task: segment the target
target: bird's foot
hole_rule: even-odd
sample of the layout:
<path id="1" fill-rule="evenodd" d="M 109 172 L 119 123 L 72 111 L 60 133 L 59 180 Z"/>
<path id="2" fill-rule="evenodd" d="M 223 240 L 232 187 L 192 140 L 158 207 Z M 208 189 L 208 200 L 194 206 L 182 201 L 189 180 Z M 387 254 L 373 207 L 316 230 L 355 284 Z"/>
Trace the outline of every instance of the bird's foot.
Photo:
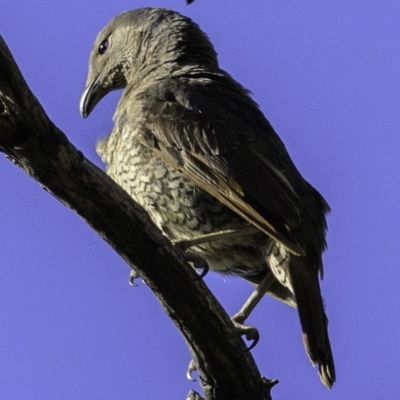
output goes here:
<path id="1" fill-rule="evenodd" d="M 205 277 L 209 271 L 209 266 L 207 262 L 202 258 L 192 253 L 187 252 L 183 254 L 186 261 L 190 263 L 196 270 L 201 270 L 198 277 L 197 276 L 196 280 L 201 279 Z"/>
<path id="2" fill-rule="evenodd" d="M 246 351 L 250 351 L 251 350 L 258 344 L 260 337 L 258 330 L 255 326 L 244 325 L 244 321 L 242 316 L 239 311 L 235 316 L 234 315 L 231 319 L 236 329 L 241 336 L 245 336 L 246 340 L 251 341 L 252 341 L 251 345 L 248 347 Z"/>
<path id="3" fill-rule="evenodd" d="M 192 377 L 192 374 L 193 372 L 198 370 L 198 368 L 194 360 L 192 359 L 189 364 L 187 370 L 186 375 L 187 379 L 193 382 L 196 382 L 196 379 Z"/>
<path id="4" fill-rule="evenodd" d="M 140 278 L 136 271 L 132 269 L 130 272 L 129 277 L 129 283 L 130 285 L 136 287 L 134 286 L 138 286 L 135 282 L 136 279 Z"/>

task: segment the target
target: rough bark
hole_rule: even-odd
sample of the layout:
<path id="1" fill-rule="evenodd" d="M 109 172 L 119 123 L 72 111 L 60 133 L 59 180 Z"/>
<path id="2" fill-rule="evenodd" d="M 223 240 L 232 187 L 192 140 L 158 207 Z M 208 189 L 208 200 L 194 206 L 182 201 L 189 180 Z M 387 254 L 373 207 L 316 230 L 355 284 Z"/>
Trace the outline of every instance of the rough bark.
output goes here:
<path id="1" fill-rule="evenodd" d="M 137 204 L 114 182 L 102 171 L 89 161 L 70 143 L 65 135 L 49 119 L 38 101 L 28 87 L 3 39 L 0 36 L 0 150 L 15 164 L 40 183 L 43 188 L 84 219 L 135 271 L 146 283 L 157 297 L 165 311 L 181 332 L 199 369 L 200 380 L 207 400 L 244 399 L 263 400 L 270 399 L 270 388 L 277 382 L 267 380 L 261 376 L 250 352 L 246 352 L 245 344 L 237 334 L 227 314 L 203 282 L 178 252 L 151 222 L 144 210 Z M 202 398 L 196 393 L 191 391 L 188 398 Z"/>

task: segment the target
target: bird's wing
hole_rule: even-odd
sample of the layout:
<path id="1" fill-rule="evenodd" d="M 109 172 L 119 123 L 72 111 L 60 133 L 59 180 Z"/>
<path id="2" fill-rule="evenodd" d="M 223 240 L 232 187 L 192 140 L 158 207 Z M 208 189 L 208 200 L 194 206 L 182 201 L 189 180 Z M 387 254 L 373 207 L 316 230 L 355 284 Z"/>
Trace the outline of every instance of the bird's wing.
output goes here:
<path id="1" fill-rule="evenodd" d="M 152 86 L 135 96 L 136 109 L 139 104 L 140 111 L 133 116 L 140 125 L 138 137 L 141 142 L 150 148 L 165 162 L 182 173 L 185 177 L 210 194 L 255 226 L 283 244 L 292 252 L 298 255 L 305 254 L 292 233 L 292 229 L 300 224 L 300 202 L 295 190 L 290 183 L 290 174 L 298 173 L 289 157 L 283 144 L 257 106 L 241 87 L 230 89 L 220 85 L 186 84 L 165 81 Z M 289 175 L 285 169 L 290 168 Z"/>

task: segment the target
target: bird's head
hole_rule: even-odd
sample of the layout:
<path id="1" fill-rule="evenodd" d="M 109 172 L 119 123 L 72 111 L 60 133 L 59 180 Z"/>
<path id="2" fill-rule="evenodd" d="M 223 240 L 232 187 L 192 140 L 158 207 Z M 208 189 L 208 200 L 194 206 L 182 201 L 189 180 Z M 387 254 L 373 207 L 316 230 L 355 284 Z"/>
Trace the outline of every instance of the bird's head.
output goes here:
<path id="1" fill-rule="evenodd" d="M 102 31 L 98 35 L 94 43 L 90 54 L 89 65 L 89 71 L 85 89 L 82 95 L 80 103 L 80 113 L 85 118 L 90 114 L 100 100 L 111 91 L 124 88 L 126 84 L 128 72 L 135 57 L 135 43 L 140 40 L 140 27 L 133 24 L 128 24 L 129 20 L 127 12 L 112 19 Z"/>
<path id="2" fill-rule="evenodd" d="M 111 91 L 121 89 L 135 82 L 139 84 L 148 76 L 159 78 L 169 74 L 183 65 L 193 64 L 198 66 L 205 65 L 218 68 L 216 54 L 211 43 L 198 26 L 189 19 L 171 10 L 160 8 L 142 8 L 120 14 L 111 20 L 98 35 L 95 41 L 90 55 L 88 76 L 85 90 L 80 100 L 80 113 L 85 118 L 90 114 L 100 100 Z"/>

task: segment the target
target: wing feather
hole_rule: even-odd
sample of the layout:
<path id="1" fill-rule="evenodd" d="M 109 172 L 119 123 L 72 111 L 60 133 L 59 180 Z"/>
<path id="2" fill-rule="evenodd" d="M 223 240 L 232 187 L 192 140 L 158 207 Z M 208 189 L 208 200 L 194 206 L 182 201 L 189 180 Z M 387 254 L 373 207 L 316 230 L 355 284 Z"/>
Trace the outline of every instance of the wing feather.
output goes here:
<path id="1" fill-rule="evenodd" d="M 190 85 L 186 82 L 164 81 L 146 89 L 136 96 L 136 101 L 140 103 L 140 141 L 151 149 L 166 163 L 176 169 L 200 188 L 213 196 L 255 226 L 284 245 L 294 254 L 303 256 L 304 252 L 292 233 L 292 229 L 300 224 L 300 203 L 295 189 L 291 183 L 291 177 L 299 173 L 290 159 L 282 142 L 251 98 L 240 87 L 229 91 L 226 87 L 218 85 Z"/>

